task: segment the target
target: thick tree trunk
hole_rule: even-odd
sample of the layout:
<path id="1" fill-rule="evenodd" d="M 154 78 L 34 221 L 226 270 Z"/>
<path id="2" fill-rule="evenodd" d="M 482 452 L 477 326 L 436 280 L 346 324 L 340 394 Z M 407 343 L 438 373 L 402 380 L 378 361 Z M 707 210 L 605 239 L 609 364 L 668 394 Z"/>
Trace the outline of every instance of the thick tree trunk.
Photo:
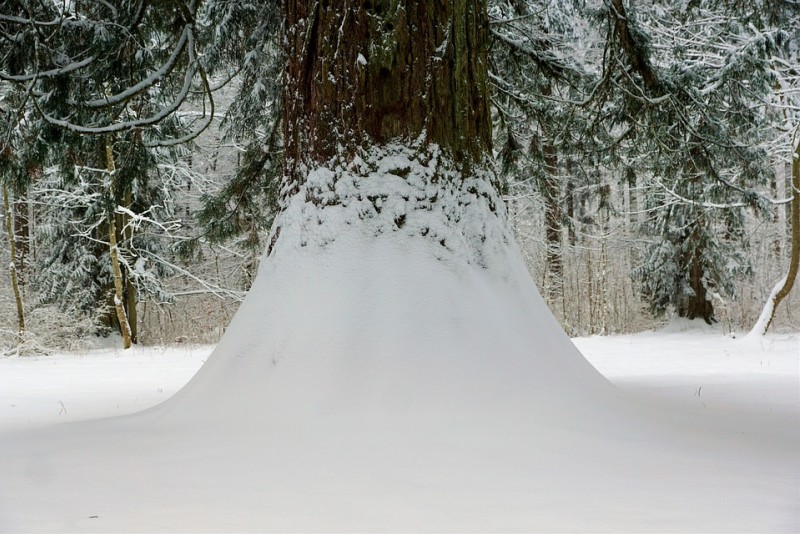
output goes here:
<path id="1" fill-rule="evenodd" d="M 412 0 L 356 0 L 328 1 L 285 0 L 284 6 L 287 19 L 287 64 L 284 98 L 284 125 L 288 186 L 284 192 L 291 194 L 304 180 L 309 164 L 328 162 L 334 155 L 351 159 L 359 149 L 400 139 L 406 143 L 420 139 L 425 144 L 436 144 L 466 168 L 489 152 L 491 144 L 491 129 L 487 84 L 487 48 L 488 20 L 485 0 L 437 3 Z"/>
<path id="2" fill-rule="evenodd" d="M 692 320 L 701 318 L 708 324 L 715 323 L 713 303 L 708 299 L 708 293 L 704 281 L 703 256 L 703 247 L 699 227 L 702 221 L 697 221 L 688 237 L 692 244 L 688 257 L 684 259 L 683 263 L 688 271 L 689 285 L 693 293 L 689 295 L 685 295 L 682 300 L 677 306 L 678 315 Z"/>

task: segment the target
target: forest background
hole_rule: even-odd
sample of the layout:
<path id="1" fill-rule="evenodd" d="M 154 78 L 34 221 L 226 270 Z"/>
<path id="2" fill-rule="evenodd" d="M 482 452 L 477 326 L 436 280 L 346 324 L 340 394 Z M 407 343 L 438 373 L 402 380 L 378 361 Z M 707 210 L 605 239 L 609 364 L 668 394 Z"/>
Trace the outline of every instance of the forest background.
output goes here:
<path id="1" fill-rule="evenodd" d="M 725 333 L 753 328 L 778 281 L 791 271 L 793 178 L 797 181 L 800 114 L 800 4 L 794 0 L 584 1 L 489 1 L 491 111 L 496 163 L 518 240 L 531 273 L 554 315 L 570 335 L 627 333 L 656 328 L 676 316 L 720 326 Z M 254 278 L 280 198 L 283 155 L 280 93 L 282 74 L 280 1 L 167 3 L 155 9 L 142 3 L 11 1 L 0 7 L 0 169 L 5 203 L 0 263 L 10 269 L 0 279 L 0 351 L 28 353 L 87 348 L 109 335 L 128 332 L 134 343 L 157 344 L 218 341 Z M 800 330 L 800 298 L 795 290 L 778 307 L 772 329 Z"/>

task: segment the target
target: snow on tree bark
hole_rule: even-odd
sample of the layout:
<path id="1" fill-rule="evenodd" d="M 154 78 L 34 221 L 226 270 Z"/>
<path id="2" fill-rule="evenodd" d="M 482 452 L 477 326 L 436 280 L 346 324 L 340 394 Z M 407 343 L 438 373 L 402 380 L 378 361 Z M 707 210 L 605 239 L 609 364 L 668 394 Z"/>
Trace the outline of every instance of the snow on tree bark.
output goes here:
<path id="1" fill-rule="evenodd" d="M 109 250 L 112 267 L 115 293 L 113 301 L 123 340 L 123 349 L 130 349 L 132 337 L 131 331 L 124 305 L 122 274 L 120 267 L 118 255 L 119 254 L 116 235 L 117 231 L 115 221 L 115 214 L 111 213 L 108 218 L 108 224 Z M 112 143 L 109 138 L 105 145 L 107 170 L 110 177 L 110 181 L 112 192 L 115 188 L 115 176 L 116 170 L 114 160 Z"/>
<path id="2" fill-rule="evenodd" d="M 351 157 L 357 149 L 398 139 L 413 140 L 423 134 L 426 143 L 439 145 L 459 163 L 479 161 L 489 152 L 491 144 L 491 122 L 488 99 L 486 46 L 488 33 L 488 21 L 485 0 L 471 0 L 443 5 L 406 0 L 382 0 L 367 2 L 348 0 L 342 2 L 286 0 L 287 48 L 286 90 L 284 94 L 286 154 L 288 162 L 288 178 L 295 186 L 304 180 L 302 166 L 309 162 L 323 163 L 343 151 Z"/>

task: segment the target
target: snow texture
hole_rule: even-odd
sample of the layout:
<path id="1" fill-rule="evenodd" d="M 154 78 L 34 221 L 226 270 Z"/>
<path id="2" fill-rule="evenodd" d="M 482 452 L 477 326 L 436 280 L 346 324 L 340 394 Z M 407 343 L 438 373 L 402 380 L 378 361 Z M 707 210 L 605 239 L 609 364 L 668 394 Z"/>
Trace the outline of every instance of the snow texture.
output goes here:
<path id="1" fill-rule="evenodd" d="M 281 234 L 225 336 L 188 385 L 165 403 L 132 416 L 37 429 L 0 438 L 0 530 L 61 532 L 202 531 L 724 531 L 795 532 L 798 526 L 798 433 L 783 423 L 779 432 L 746 418 L 741 420 L 668 409 L 623 395 L 589 364 L 560 329 L 539 296 L 514 245 L 502 207 L 486 176 L 469 177 L 462 188 L 451 165 L 434 150 L 419 154 L 402 146 L 364 155 L 351 165 L 316 169 L 276 222 Z"/>

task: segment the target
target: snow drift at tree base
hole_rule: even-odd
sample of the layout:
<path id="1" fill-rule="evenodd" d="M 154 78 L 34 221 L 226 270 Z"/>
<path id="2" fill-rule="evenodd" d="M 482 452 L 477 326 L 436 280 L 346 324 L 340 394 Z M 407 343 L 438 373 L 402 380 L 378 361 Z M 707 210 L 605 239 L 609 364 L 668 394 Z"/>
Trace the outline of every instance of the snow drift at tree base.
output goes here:
<path id="1" fill-rule="evenodd" d="M 275 242 L 249 295 L 216 350 L 186 387 L 163 404 L 134 416 L 55 427 L 1 441 L 0 527 L 15 531 L 531 531 L 795 531 L 798 523 L 797 432 L 786 438 L 762 432 L 752 420 L 732 421 L 664 411 L 627 400 L 586 362 L 550 315 L 526 272 L 489 173 L 461 178 L 457 169 L 434 148 L 391 146 L 308 172 L 308 181 L 291 197 L 275 224 Z"/>
<path id="2" fill-rule="evenodd" d="M 164 408 L 181 418 L 208 417 L 230 422 L 241 405 L 257 405 L 263 415 L 294 419 L 322 415 L 383 417 L 390 413 L 495 414 L 508 411 L 548 413 L 556 403 L 579 413 L 593 411 L 599 399 L 610 403 L 613 389 L 580 355 L 544 306 L 517 252 L 505 218 L 505 209 L 486 176 L 473 177 L 461 184 L 459 175 L 434 147 L 417 154 L 403 146 L 389 146 L 341 167 L 315 169 L 275 225 L 281 232 L 250 293 L 214 354 L 191 383 Z"/>

